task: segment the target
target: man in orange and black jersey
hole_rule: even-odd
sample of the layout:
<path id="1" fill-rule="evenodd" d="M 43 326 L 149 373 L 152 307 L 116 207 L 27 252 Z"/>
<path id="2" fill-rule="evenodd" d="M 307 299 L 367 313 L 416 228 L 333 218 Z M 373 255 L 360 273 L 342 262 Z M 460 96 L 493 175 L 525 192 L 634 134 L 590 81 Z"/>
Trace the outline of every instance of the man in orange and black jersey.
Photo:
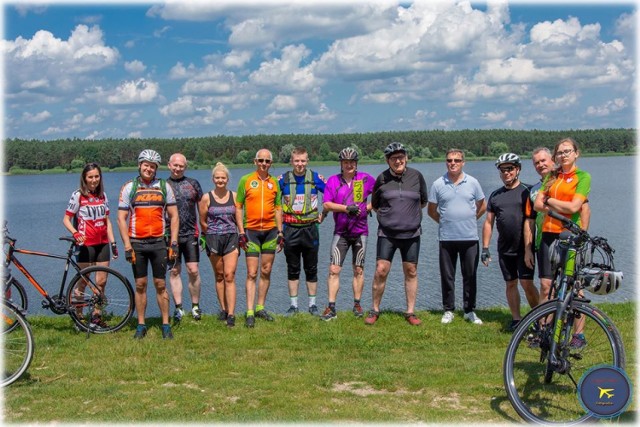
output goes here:
<path id="1" fill-rule="evenodd" d="M 157 300 L 162 319 L 162 339 L 172 339 L 173 336 L 169 322 L 169 297 L 166 287 L 167 258 L 174 261 L 178 254 L 177 244 L 179 221 L 175 197 L 171 187 L 161 180 L 156 178 L 156 173 L 161 161 L 160 155 L 153 150 L 145 149 L 138 156 L 139 176 L 123 185 L 120 193 L 118 209 L 118 226 L 124 245 L 126 259 L 132 264 L 136 287 L 135 302 L 138 319 L 138 324 L 134 338 L 141 339 L 146 336 L 145 314 L 147 302 L 148 264 L 151 264 Z M 167 251 L 165 239 L 165 212 L 170 222 L 170 246 Z"/>

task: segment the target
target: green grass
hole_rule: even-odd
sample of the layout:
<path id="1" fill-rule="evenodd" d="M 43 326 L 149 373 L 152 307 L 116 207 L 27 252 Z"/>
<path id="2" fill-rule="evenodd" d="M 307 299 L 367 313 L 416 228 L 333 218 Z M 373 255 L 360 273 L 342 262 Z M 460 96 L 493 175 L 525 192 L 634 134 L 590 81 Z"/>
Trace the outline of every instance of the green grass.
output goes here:
<path id="1" fill-rule="evenodd" d="M 417 312 L 424 325 L 411 328 L 399 313 L 384 312 L 375 326 L 368 326 L 348 312 L 340 312 L 336 321 L 325 323 L 304 313 L 290 319 L 278 316 L 273 324 L 258 320 L 255 329 L 246 329 L 240 315 L 233 330 L 208 314 L 198 323 L 187 317 L 174 330 L 174 341 L 162 341 L 157 318 L 151 320 L 149 333 L 143 341 L 133 341 L 133 326 L 115 334 L 91 337 L 75 332 L 67 317 L 30 317 L 36 339 L 36 355 L 26 375 L 5 390 L 4 422 L 78 422 L 174 422 L 302 422 L 499 423 L 520 421 L 507 399 L 502 382 L 502 360 L 510 335 L 502 330 L 511 317 L 505 308 L 477 311 L 485 325 L 473 325 L 463 321 L 459 312 L 451 325 L 440 324 L 441 312 Z M 636 374 L 635 303 L 600 305 L 621 330 L 627 353 L 627 372 L 632 379 Z M 620 417 L 623 422 L 632 421 L 635 408 L 633 404 L 629 412 Z"/>

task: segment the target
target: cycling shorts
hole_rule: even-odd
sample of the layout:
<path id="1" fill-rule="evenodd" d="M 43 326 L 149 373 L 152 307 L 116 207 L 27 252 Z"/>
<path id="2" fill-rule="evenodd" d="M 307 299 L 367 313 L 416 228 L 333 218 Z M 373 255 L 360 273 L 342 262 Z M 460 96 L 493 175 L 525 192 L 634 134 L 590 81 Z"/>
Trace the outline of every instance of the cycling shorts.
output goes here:
<path id="1" fill-rule="evenodd" d="M 534 270 L 526 266 L 524 259 L 524 254 L 515 255 L 505 255 L 499 254 L 499 264 L 504 280 L 509 281 L 520 279 L 528 280 L 532 280 L 534 275 Z"/>
<path id="2" fill-rule="evenodd" d="M 355 266 L 364 267 L 365 259 L 367 236 L 363 235 L 354 237 L 346 237 L 338 235 L 334 235 L 331 247 L 331 251 L 330 264 L 335 265 L 342 266 L 346 258 L 347 251 L 352 247 L 352 264 Z"/>
<path id="3" fill-rule="evenodd" d="M 193 262 L 199 262 L 200 258 L 200 250 L 199 243 L 198 239 L 194 236 L 187 236 L 183 237 L 179 237 L 178 242 L 179 255 L 180 259 L 184 259 L 184 263 Z M 177 263 L 181 262 L 177 259 Z"/>
<path id="4" fill-rule="evenodd" d="M 559 237 L 559 233 L 553 233 L 543 232 L 539 248 L 537 252 L 538 272 L 538 277 L 540 278 L 553 279 L 553 275 L 551 263 L 551 255 L 554 243 Z"/>
<path id="5" fill-rule="evenodd" d="M 167 263 L 167 247 L 164 238 L 152 238 L 148 239 L 131 239 L 131 243 L 136 257 L 136 262 L 133 266 L 133 274 L 135 279 L 147 277 L 148 273 L 148 264 L 151 263 L 153 278 L 158 279 L 166 279 Z"/>
<path id="6" fill-rule="evenodd" d="M 206 238 L 206 243 L 208 247 L 211 254 L 218 256 L 223 256 L 235 251 L 239 250 L 238 241 L 238 233 L 229 233 L 227 234 L 207 234 L 205 238 Z"/>
<path id="7" fill-rule="evenodd" d="M 248 246 L 245 252 L 247 257 L 257 257 L 261 254 L 275 254 L 277 247 L 277 237 L 278 233 L 277 228 L 271 228 L 273 229 L 262 231 L 245 229 L 248 240 Z"/>
<path id="8" fill-rule="evenodd" d="M 104 262 L 108 262 L 110 257 L 110 245 L 106 243 L 102 244 L 87 246 L 78 246 L 79 252 L 75 260 L 79 263 L 89 263 Z"/>
<path id="9" fill-rule="evenodd" d="M 386 260 L 391 262 L 396 250 L 399 249 L 401 254 L 402 262 L 417 264 L 420 250 L 420 236 L 407 239 L 400 239 L 378 236 L 377 243 L 377 249 L 376 260 Z"/>

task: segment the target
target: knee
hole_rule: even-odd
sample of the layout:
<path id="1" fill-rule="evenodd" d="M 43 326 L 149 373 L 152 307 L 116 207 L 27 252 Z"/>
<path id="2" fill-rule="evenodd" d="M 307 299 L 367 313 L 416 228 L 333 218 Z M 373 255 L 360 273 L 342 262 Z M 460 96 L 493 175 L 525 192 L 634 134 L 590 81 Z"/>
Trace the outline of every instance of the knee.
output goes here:
<path id="1" fill-rule="evenodd" d="M 363 267 L 361 266 L 354 266 L 353 270 L 353 274 L 355 278 L 359 278 L 363 277 Z"/>
<path id="2" fill-rule="evenodd" d="M 164 279 L 154 279 L 154 285 L 158 294 L 161 294 L 165 292 L 166 290 L 166 283 Z"/>
<path id="3" fill-rule="evenodd" d="M 341 267 L 340 266 L 331 264 L 329 270 L 329 274 L 330 276 L 335 278 L 335 277 L 339 276 L 341 269 Z"/>
<path id="4" fill-rule="evenodd" d="M 235 272 L 229 272 L 224 274 L 224 280 L 227 284 L 231 283 L 235 281 Z"/>

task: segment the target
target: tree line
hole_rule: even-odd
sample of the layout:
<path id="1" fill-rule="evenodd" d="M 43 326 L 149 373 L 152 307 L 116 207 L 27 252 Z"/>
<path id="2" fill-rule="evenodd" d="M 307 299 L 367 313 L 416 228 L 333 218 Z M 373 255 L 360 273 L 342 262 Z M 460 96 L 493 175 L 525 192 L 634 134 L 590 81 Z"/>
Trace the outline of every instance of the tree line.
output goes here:
<path id="1" fill-rule="evenodd" d="M 71 170 L 79 168 L 88 162 L 96 162 L 106 169 L 136 166 L 138 153 L 143 149 L 150 148 L 159 152 L 165 161 L 173 152 L 182 152 L 193 166 L 210 166 L 219 161 L 229 165 L 250 163 L 258 149 L 269 148 L 274 155 L 275 161 L 288 162 L 292 148 L 299 146 L 306 147 L 312 161 L 336 161 L 341 148 L 350 147 L 357 148 L 362 160 L 382 161 L 384 146 L 393 141 L 401 142 L 407 147 L 410 157 L 416 160 L 426 160 L 442 157 L 449 148 L 459 148 L 464 150 L 468 158 L 495 156 L 508 151 L 527 156 L 535 148 L 541 146 L 553 147 L 560 139 L 568 136 L 575 139 L 583 153 L 601 154 L 608 153 L 636 153 L 636 129 L 597 129 L 556 131 L 495 129 L 491 130 L 437 130 L 331 134 L 295 134 L 231 136 L 220 135 L 207 137 L 85 140 L 77 138 L 44 141 L 40 140 L 4 139 L 5 153 L 2 166 L 5 173 L 22 169 L 39 171 L 53 169 Z"/>

